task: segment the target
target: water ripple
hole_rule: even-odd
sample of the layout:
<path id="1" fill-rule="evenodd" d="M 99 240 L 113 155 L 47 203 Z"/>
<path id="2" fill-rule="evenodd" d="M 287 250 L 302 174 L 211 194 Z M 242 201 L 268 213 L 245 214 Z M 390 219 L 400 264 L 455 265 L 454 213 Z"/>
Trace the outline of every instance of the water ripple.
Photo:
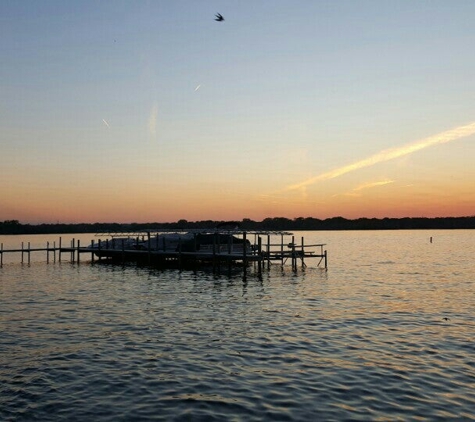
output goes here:
<path id="1" fill-rule="evenodd" d="M 455 262 L 441 263 L 431 248 L 402 261 L 392 253 L 382 251 L 383 237 L 368 237 L 377 246 L 364 244 L 369 254 L 358 256 L 350 246 L 353 234 L 348 234 L 345 252 L 327 273 L 311 268 L 296 275 L 286 268 L 273 267 L 261 277 L 217 276 L 207 272 L 158 271 L 132 266 L 33 264 L 29 268 L 15 264 L 1 270 L 0 343 L 0 421 L 40 421 L 213 420 L 475 420 L 475 366 L 473 362 L 475 328 L 473 286 L 473 266 L 462 250 Z"/>

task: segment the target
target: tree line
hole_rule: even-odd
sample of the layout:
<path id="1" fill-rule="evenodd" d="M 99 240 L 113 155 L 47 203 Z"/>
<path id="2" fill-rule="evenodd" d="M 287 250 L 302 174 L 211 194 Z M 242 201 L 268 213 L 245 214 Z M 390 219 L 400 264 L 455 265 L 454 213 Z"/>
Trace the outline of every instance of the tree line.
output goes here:
<path id="1" fill-rule="evenodd" d="M 349 219 L 339 216 L 326 219 L 319 219 L 311 217 L 300 217 L 292 219 L 281 217 L 266 218 L 261 221 L 255 221 L 248 218 L 233 222 L 243 230 L 295 231 L 302 230 L 394 230 L 417 229 L 475 229 L 475 216 L 459 217 L 438 217 L 434 218 L 418 217 L 392 218 L 367 218 Z M 17 220 L 6 220 L 0 223 L 0 234 L 47 234 L 92 233 L 130 231 L 138 231 L 160 229 L 176 230 L 201 229 L 210 229 L 226 222 L 221 221 L 207 220 L 191 222 L 183 219 L 176 222 L 161 223 L 157 222 L 149 223 L 72 223 L 40 224 L 34 225 L 21 223 Z"/>

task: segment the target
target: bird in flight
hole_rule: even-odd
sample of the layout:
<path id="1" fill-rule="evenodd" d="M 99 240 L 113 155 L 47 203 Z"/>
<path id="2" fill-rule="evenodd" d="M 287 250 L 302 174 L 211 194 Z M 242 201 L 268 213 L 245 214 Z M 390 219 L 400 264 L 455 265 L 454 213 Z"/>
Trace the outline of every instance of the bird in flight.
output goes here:
<path id="1" fill-rule="evenodd" d="M 223 16 L 219 13 L 218 13 L 214 16 L 216 16 L 215 20 L 219 22 L 224 21 L 224 20 Z"/>

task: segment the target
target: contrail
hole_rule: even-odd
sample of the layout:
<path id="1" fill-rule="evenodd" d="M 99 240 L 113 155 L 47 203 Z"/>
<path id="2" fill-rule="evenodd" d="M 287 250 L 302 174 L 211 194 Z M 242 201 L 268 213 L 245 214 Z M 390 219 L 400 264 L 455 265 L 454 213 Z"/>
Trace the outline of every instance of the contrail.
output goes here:
<path id="1" fill-rule="evenodd" d="M 353 171 L 372 166 L 376 164 L 404 156 L 418 151 L 434 145 L 450 142 L 458 139 L 475 134 L 475 121 L 473 123 L 455 128 L 427 138 L 405 145 L 401 147 L 384 150 L 360 161 L 330 171 L 313 177 L 297 184 L 287 186 L 283 191 L 296 190 L 314 184 L 320 181 L 332 179 L 343 175 Z"/>
<path id="2" fill-rule="evenodd" d="M 376 182 L 372 182 L 357 186 L 357 187 L 353 189 L 349 192 L 342 194 L 337 194 L 333 195 L 333 197 L 337 197 L 342 195 L 353 196 L 358 196 L 360 191 L 390 184 L 395 182 L 392 180 L 387 179 L 387 180 L 378 181 Z"/>
<path id="3" fill-rule="evenodd" d="M 195 89 L 194 91 L 196 92 L 196 91 L 200 89 L 201 85 L 200 83 Z"/>
<path id="4" fill-rule="evenodd" d="M 106 120 L 104 119 L 102 119 L 102 120 L 106 126 L 110 128 L 110 126 Z"/>
<path id="5" fill-rule="evenodd" d="M 369 189 L 376 187 L 382 186 L 393 183 L 395 182 L 391 180 L 385 180 L 381 181 L 368 183 L 358 186 L 357 187 L 353 189 L 353 192 Z"/>

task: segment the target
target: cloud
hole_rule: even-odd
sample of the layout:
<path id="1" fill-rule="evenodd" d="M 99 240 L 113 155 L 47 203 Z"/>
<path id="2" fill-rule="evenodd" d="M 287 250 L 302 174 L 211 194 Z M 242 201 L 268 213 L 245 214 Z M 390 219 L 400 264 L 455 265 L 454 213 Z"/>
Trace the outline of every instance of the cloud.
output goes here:
<path id="1" fill-rule="evenodd" d="M 343 194 L 343 195 L 348 196 L 361 196 L 360 192 L 363 190 L 369 189 L 390 184 L 395 182 L 392 180 L 387 180 L 389 179 L 380 181 L 374 182 L 372 182 L 357 186 L 357 187 L 353 189 L 349 192 Z M 333 196 L 339 196 L 342 194 L 337 194 Z"/>
<path id="2" fill-rule="evenodd" d="M 283 191 L 296 190 L 300 190 L 304 187 L 314 184 L 318 182 L 335 178 L 356 170 L 372 166 L 376 164 L 405 156 L 432 146 L 457 140 L 458 139 L 475 134 L 475 121 L 473 123 L 455 128 L 427 138 L 399 147 L 382 151 L 367 158 L 313 177 L 302 182 L 285 187 Z"/>
<path id="3" fill-rule="evenodd" d="M 384 181 L 373 182 L 364 184 L 359 186 L 352 190 L 355 191 L 360 191 L 365 189 L 369 189 L 375 187 L 382 186 L 388 184 L 394 183 L 394 181 L 390 180 L 382 180 Z"/>
<path id="4" fill-rule="evenodd" d="M 150 135 L 155 136 L 156 134 L 156 128 L 158 112 L 158 106 L 155 102 L 152 107 L 149 118 L 148 123 L 148 127 Z"/>

